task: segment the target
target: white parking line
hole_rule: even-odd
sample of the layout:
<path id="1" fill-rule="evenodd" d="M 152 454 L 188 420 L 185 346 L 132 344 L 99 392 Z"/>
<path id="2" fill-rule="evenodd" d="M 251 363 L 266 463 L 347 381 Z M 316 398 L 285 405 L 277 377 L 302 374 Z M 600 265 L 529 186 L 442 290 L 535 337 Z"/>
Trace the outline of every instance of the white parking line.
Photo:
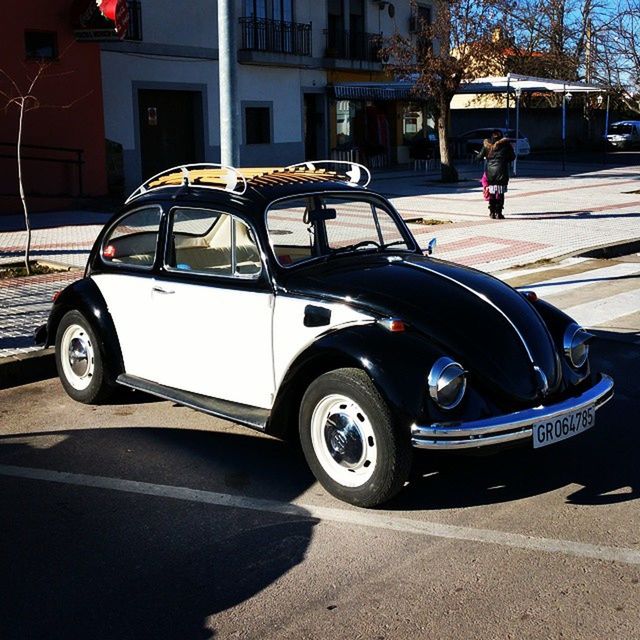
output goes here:
<path id="1" fill-rule="evenodd" d="M 567 308 L 563 308 L 564 312 L 580 324 L 587 327 L 594 327 L 606 324 L 618 318 L 637 312 L 640 308 L 640 289 L 636 289 L 585 303 Z"/>
<path id="2" fill-rule="evenodd" d="M 640 273 L 640 264 L 634 263 L 622 263 L 611 266 L 595 269 L 572 275 L 566 275 L 529 285 L 521 287 L 518 287 L 522 289 L 533 290 L 541 297 L 546 298 L 587 286 L 594 285 L 606 286 L 608 281 L 613 279 L 626 277 Z"/>
<path id="3" fill-rule="evenodd" d="M 180 487 L 147 483 L 121 479 L 5 465 L 0 465 L 0 475 L 19 478 L 110 490 L 257 511 L 273 513 L 394 531 L 430 537 L 488 543 L 522 549 L 565 554 L 574 556 L 636 565 L 640 565 L 640 550 L 597 545 L 566 540 L 528 536 L 514 533 L 422 521 L 359 510 L 330 508 L 304 504 L 299 505 L 269 500 L 245 497 Z"/>

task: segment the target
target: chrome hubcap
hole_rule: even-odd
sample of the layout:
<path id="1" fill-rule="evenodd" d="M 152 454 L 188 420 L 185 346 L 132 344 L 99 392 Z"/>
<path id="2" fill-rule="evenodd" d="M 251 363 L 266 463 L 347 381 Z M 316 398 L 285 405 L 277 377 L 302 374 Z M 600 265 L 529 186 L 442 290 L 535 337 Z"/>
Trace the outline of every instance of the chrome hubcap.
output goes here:
<path id="1" fill-rule="evenodd" d="M 367 416 L 359 405 L 352 399 L 340 394 L 332 394 L 321 399 L 314 409 L 311 420 L 311 438 L 315 454 L 326 473 L 335 481 L 344 486 L 351 487 L 361 486 L 371 478 L 376 467 L 377 453 L 375 435 L 373 428 Z"/>
<path id="2" fill-rule="evenodd" d="M 70 341 L 68 357 L 70 366 L 73 372 L 80 377 L 85 376 L 89 368 L 88 351 L 87 344 L 81 337 L 75 337 Z"/>
<path id="3" fill-rule="evenodd" d="M 357 466 L 361 459 L 364 451 L 364 446 L 363 437 L 357 425 L 348 414 L 342 413 L 337 413 L 328 416 L 325 426 L 325 442 L 333 459 L 339 464 L 347 468 L 352 468 Z"/>
<path id="4" fill-rule="evenodd" d="M 90 385 L 95 366 L 94 357 L 94 347 L 89 336 L 84 328 L 78 324 L 73 324 L 66 328 L 63 334 L 60 345 L 60 360 L 64 376 L 69 384 L 77 390 L 84 390 Z"/>

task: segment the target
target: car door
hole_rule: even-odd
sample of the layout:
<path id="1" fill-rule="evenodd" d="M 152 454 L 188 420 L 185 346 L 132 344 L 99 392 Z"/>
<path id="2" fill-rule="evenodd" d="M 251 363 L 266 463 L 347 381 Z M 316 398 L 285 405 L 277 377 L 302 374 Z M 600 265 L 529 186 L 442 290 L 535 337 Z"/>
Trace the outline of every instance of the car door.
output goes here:
<path id="1" fill-rule="evenodd" d="M 156 341 L 153 334 L 154 319 L 152 309 L 153 268 L 158 252 L 162 209 L 157 206 L 148 206 L 128 212 L 114 223 L 105 235 L 100 248 L 100 261 L 103 267 L 95 269 L 90 276 L 99 288 L 114 322 L 122 354 L 125 373 L 149 380 L 163 363 L 157 358 Z"/>
<path id="2" fill-rule="evenodd" d="M 220 210 L 177 207 L 170 211 L 163 267 L 155 279 L 151 297 L 155 328 L 159 336 L 157 347 L 164 364 L 151 379 L 163 385 L 220 399 L 269 409 L 273 401 L 274 385 L 272 339 L 273 294 L 264 267 L 260 252 L 249 224 L 236 216 Z"/>

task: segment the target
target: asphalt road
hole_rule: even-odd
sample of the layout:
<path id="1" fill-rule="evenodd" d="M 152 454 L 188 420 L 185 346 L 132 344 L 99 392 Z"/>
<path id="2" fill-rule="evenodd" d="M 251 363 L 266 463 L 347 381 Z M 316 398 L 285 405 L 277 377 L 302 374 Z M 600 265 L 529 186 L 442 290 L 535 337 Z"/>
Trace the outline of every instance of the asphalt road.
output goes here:
<path id="1" fill-rule="evenodd" d="M 541 450 L 514 450 L 490 457 L 421 455 L 416 475 L 397 499 L 383 510 L 360 510 L 336 501 L 317 485 L 295 449 L 270 438 L 140 394 L 125 392 L 121 404 L 93 408 L 72 402 L 55 379 L 0 391 L 0 639 L 146 639 L 263 638 L 612 639 L 629 640 L 640 637 L 639 391 L 640 345 L 627 330 L 626 336 L 600 327 L 592 358 L 593 367 L 613 374 L 617 384 L 616 398 L 597 414 L 597 427 L 572 440 Z"/>

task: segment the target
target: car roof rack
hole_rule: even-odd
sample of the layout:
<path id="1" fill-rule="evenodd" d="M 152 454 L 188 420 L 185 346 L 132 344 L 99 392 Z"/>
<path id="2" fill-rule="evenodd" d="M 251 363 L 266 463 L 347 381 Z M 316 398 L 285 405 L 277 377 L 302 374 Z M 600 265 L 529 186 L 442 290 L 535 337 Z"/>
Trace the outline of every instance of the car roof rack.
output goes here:
<path id="1" fill-rule="evenodd" d="M 151 191 L 182 186 L 204 188 L 243 195 L 249 186 L 256 188 L 274 186 L 293 182 L 322 181 L 340 181 L 365 188 L 371 182 L 371 173 L 365 166 L 354 162 L 331 160 L 320 160 L 300 163 L 278 168 L 239 168 L 213 163 L 204 163 L 181 165 L 164 170 L 146 181 L 131 193 L 125 202 L 126 204 Z"/>
<path id="2" fill-rule="evenodd" d="M 177 166 L 165 170 L 153 176 L 132 192 L 125 202 L 126 204 L 150 191 L 179 186 L 193 186 L 242 194 L 247 190 L 247 181 L 241 173 L 234 167 L 213 163 L 197 163 Z"/>

